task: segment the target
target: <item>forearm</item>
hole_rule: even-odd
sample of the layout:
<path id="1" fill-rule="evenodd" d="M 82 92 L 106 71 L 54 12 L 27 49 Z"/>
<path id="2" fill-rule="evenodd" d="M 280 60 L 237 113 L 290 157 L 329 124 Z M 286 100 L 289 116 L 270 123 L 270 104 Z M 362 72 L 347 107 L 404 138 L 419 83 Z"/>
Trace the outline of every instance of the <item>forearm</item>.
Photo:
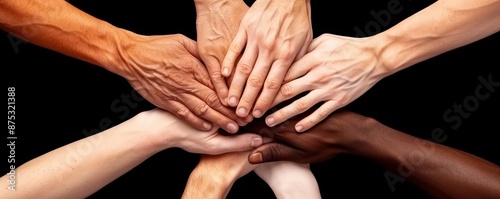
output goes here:
<path id="1" fill-rule="evenodd" d="M 120 57 L 122 50 L 128 41 L 134 38 L 136 34 L 116 27 L 102 20 L 96 18 L 82 11 L 63 0 L 40 1 L 18 0 L 0 0 L 0 28 L 34 44 L 102 67 L 112 72 L 122 76 L 127 75 L 123 71 L 127 70 Z"/>
<path id="2" fill-rule="evenodd" d="M 500 195 L 500 167 L 476 156 L 428 141 L 417 138 L 384 126 L 381 124 L 377 124 L 373 132 L 368 134 L 365 142 L 360 143 L 358 154 L 379 163 L 394 173 L 406 178 L 427 193 L 436 198 L 498 198 Z"/>
<path id="3" fill-rule="evenodd" d="M 181 199 L 195 199 L 199 198 L 212 199 L 225 199 L 236 179 L 235 175 L 232 177 L 228 175 L 218 175 L 221 171 L 209 171 L 205 168 L 201 168 L 197 166 L 190 175 L 188 180 L 183 194 Z"/>
<path id="4" fill-rule="evenodd" d="M 461 0 L 440 0 L 404 20 L 386 31 L 372 37 L 372 43 L 375 47 L 381 66 L 388 70 L 389 75 L 420 62 L 456 48 L 469 44 L 493 34 L 500 30 L 500 0 L 479 0 L 475 1 Z"/>
<path id="5" fill-rule="evenodd" d="M 276 198 L 281 199 L 308 198 L 312 199 L 317 198 L 321 198 L 321 196 L 316 179 L 307 164 L 303 164 L 287 161 L 279 161 L 277 162 L 273 162 L 260 164 L 254 171 L 268 184 L 275 194 Z"/>
<path id="6" fill-rule="evenodd" d="M 8 175 L 3 176 L 0 180 L 0 184 L 3 190 L 0 192 L 3 198 L 9 198 L 13 199 L 20 198 L 48 198 L 52 199 L 57 198 L 83 198 L 87 197 L 133 168 L 158 151 L 156 150 L 143 138 L 145 137 L 136 132 L 138 125 L 133 125 L 131 121 L 127 121 L 110 129 L 64 146 L 47 153 L 28 162 L 16 169 L 16 191 L 7 190 L 8 184 Z"/>

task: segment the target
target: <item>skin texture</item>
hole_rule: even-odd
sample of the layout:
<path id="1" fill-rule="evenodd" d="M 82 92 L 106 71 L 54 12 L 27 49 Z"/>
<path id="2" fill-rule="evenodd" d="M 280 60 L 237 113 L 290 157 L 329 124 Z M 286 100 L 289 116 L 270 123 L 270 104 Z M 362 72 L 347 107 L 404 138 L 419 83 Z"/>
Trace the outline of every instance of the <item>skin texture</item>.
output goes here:
<path id="1" fill-rule="evenodd" d="M 271 187 L 277 198 L 293 199 L 294 198 L 321 198 L 318 185 L 314 176 L 309 168 L 308 164 L 300 164 L 287 161 L 258 164 L 250 164 L 247 159 L 250 150 L 246 152 L 236 152 L 217 155 L 202 155 L 198 164 L 190 175 L 182 197 L 184 199 L 198 198 L 215 199 L 221 199 L 226 197 L 235 181 L 253 170 Z"/>
<path id="2" fill-rule="evenodd" d="M 198 50 L 201 58 L 205 64 L 209 72 L 210 77 L 221 102 L 222 103 L 227 106 L 226 100 L 228 92 L 228 88 L 225 77 L 222 76 L 221 71 L 221 66 L 228 49 L 236 34 L 241 21 L 245 15 L 249 8 L 244 1 L 238 0 L 195 0 L 196 14 L 197 15 L 196 22 L 197 38 Z"/>
<path id="3" fill-rule="evenodd" d="M 124 122 L 102 132 L 74 142 L 56 149 L 23 164 L 16 169 L 16 191 L 7 190 L 9 174 L 0 178 L 0 185 L 4 190 L 0 191 L 0 198 L 20 199 L 29 198 L 51 199 L 64 198 L 85 198 L 132 169 L 153 155 L 163 150 L 174 147 L 178 147 L 192 153 L 217 154 L 239 151 L 247 151 L 262 143 L 262 138 L 254 134 L 231 135 L 227 136 L 222 135 L 214 128 L 207 132 L 197 130 L 177 118 L 169 112 L 158 109 L 143 112 Z"/>
<path id="4" fill-rule="evenodd" d="M 237 107 L 236 112 L 238 116 L 243 117 L 250 114 L 257 118 L 261 117 L 269 108 L 281 85 L 285 74 L 292 62 L 304 55 L 312 39 L 312 32 L 309 0 L 296 0 L 292 1 L 284 0 L 257 0 L 252 5 L 242 20 L 238 31 L 234 39 L 231 44 L 222 64 L 222 74 L 227 77 L 234 73 L 234 77 L 231 82 L 228 95 L 227 102 L 231 107 Z"/>
<path id="5" fill-rule="evenodd" d="M 409 135 L 386 126 L 371 118 L 344 110 L 339 110 L 305 133 L 300 134 L 294 131 L 293 126 L 301 117 L 290 120 L 291 125 L 280 125 L 280 128 L 258 129 L 263 135 L 273 135 L 274 143 L 267 143 L 253 150 L 249 157 L 249 162 L 256 163 L 285 160 L 293 161 L 301 163 L 309 163 L 325 161 L 342 153 L 360 156 L 374 161 L 387 169 L 404 177 L 434 198 L 500 198 L 500 167 L 486 160 L 468 153 Z"/>
<path id="6" fill-rule="evenodd" d="M 215 92 L 208 73 L 200 59 L 196 42 L 180 34 L 144 36 L 120 28 L 87 14 L 63 0 L 45 1 L 34 1 L 22 0 L 18 1 L 0 0 L 0 28 L 18 37 L 31 43 L 101 67 L 124 78 L 148 101 L 158 107 L 168 111 L 200 130 L 209 131 L 214 125 L 234 134 L 238 130 L 237 117 L 233 109 L 222 105 Z"/>
<path id="7" fill-rule="evenodd" d="M 305 118 L 297 123 L 295 127 L 298 132 L 306 131 L 324 119 L 331 113 L 345 106 L 358 98 L 383 78 L 423 61 L 446 52 L 474 42 L 500 31 L 500 0 L 480 0 L 471 2 L 466 0 L 441 0 L 434 3 L 381 33 L 370 37 L 362 38 L 353 38 L 324 34 L 315 39 L 309 47 L 307 54 L 293 64 L 285 75 L 285 79 L 276 98 L 268 98 L 273 106 L 304 92 L 309 93 L 267 117 L 267 125 L 274 126 L 305 111 L 317 103 L 324 102 L 322 106 Z"/>

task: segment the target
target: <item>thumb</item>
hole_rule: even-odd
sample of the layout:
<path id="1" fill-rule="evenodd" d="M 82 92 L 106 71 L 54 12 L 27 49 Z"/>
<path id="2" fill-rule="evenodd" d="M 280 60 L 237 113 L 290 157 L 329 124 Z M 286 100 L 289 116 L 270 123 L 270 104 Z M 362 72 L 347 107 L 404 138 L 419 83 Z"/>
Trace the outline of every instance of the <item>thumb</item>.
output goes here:
<path id="1" fill-rule="evenodd" d="M 262 145 L 263 141 L 262 137 L 256 134 L 250 133 L 243 133 L 245 134 L 229 135 L 221 135 L 216 139 L 212 139 L 213 143 L 209 144 L 214 148 L 208 151 L 208 154 L 214 155 L 232 152 L 248 151 L 253 149 L 258 146 Z"/>
<path id="2" fill-rule="evenodd" d="M 248 157 L 248 161 L 252 164 L 256 164 L 268 162 L 288 160 L 293 161 L 300 160 L 303 156 L 302 152 L 296 149 L 286 145 L 274 142 L 270 142 L 263 145 L 255 149 L 250 153 Z M 301 161 L 296 161 L 299 162 Z"/>

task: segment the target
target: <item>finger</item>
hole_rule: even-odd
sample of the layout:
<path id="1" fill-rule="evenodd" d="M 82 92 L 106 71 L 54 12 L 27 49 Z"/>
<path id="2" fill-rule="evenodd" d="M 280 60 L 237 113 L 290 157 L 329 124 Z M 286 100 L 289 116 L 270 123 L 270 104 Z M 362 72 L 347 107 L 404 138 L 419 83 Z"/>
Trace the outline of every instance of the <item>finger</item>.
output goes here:
<path id="1" fill-rule="evenodd" d="M 227 106 L 227 103 L 225 101 L 226 97 L 227 99 L 228 89 L 225 80 L 221 73 L 220 69 L 220 65 L 218 60 L 214 57 L 210 56 L 206 58 L 205 57 L 204 61 L 207 67 L 210 77 L 211 80 L 220 101 L 224 106 Z"/>
<path id="2" fill-rule="evenodd" d="M 310 80 L 311 79 L 306 76 L 292 81 L 288 83 L 282 85 L 279 90 L 271 105 L 271 107 L 273 107 L 281 103 L 298 95 L 302 93 L 312 89 Z"/>
<path id="3" fill-rule="evenodd" d="M 295 62 L 291 65 L 286 73 L 283 81 L 286 83 L 292 81 L 305 75 L 313 68 L 313 64 L 311 63 L 315 63 L 316 59 L 313 54 L 306 54 L 305 56 Z"/>
<path id="4" fill-rule="evenodd" d="M 255 68 L 252 71 L 247 81 L 245 86 L 244 91 L 238 105 L 237 112 L 238 116 L 243 117 L 247 116 L 255 101 L 258 95 L 262 88 L 263 84 L 270 69 L 272 63 L 268 58 L 268 53 L 258 54 L 258 59 L 255 64 Z"/>
<path id="5" fill-rule="evenodd" d="M 187 108 L 187 107 L 180 103 L 176 101 L 169 101 L 169 107 L 166 108 L 166 110 L 173 114 L 178 118 L 184 121 L 195 128 L 202 131 L 208 131 L 212 129 L 212 124 L 209 122 L 197 116 Z"/>
<path id="6" fill-rule="evenodd" d="M 264 144 L 251 152 L 248 157 L 248 161 L 252 164 L 258 164 L 267 162 L 282 161 L 293 161 L 300 162 L 301 159 L 303 159 L 303 153 L 297 149 L 275 142 L 271 142 Z"/>
<path id="7" fill-rule="evenodd" d="M 209 121 L 227 131 L 231 133 L 235 133 L 238 131 L 239 127 L 236 122 L 239 118 L 234 114 L 234 111 L 222 105 L 217 96 L 215 92 L 209 88 L 199 84 L 199 88 L 196 93 L 190 94 L 184 94 L 182 99 L 184 99 L 186 105 L 193 113 L 199 117 Z"/>
<path id="8" fill-rule="evenodd" d="M 266 124 L 269 126 L 274 126 L 283 122 L 287 120 L 292 117 L 304 112 L 316 104 L 321 101 L 321 93 L 314 90 L 309 93 L 303 97 L 302 97 L 281 109 L 273 113 L 266 118 Z"/>
<path id="9" fill-rule="evenodd" d="M 245 47 L 247 41 L 247 37 L 245 29 L 241 28 L 240 28 L 235 36 L 228 49 L 228 51 L 223 61 L 222 66 L 222 75 L 226 77 L 228 77 L 232 72 L 234 66 L 239 56 L 242 52 Z"/>
<path id="10" fill-rule="evenodd" d="M 271 106 L 282 84 L 284 76 L 287 70 L 290 63 L 287 63 L 279 60 L 274 62 L 270 69 L 269 73 L 264 83 L 261 94 L 259 96 L 255 104 L 253 112 L 253 116 L 256 118 L 260 118 Z"/>
<path id="11" fill-rule="evenodd" d="M 331 114 L 331 113 L 340 108 L 341 104 L 340 105 L 339 101 L 333 100 L 329 100 L 323 104 L 316 110 L 311 114 L 300 121 L 295 125 L 295 128 L 297 132 L 302 132 L 306 131 L 314 126 L 323 120 Z"/>
<path id="12" fill-rule="evenodd" d="M 257 47 L 248 45 L 245 51 L 239 62 L 234 75 L 231 83 L 229 87 L 228 96 L 228 104 L 233 107 L 237 106 L 246 83 L 249 76 L 255 63 L 257 54 Z"/>
<path id="13" fill-rule="evenodd" d="M 180 40 L 181 44 L 185 47 L 188 52 L 198 59 L 201 59 L 201 57 L 200 57 L 196 41 L 193 40 L 183 35 L 181 35 L 183 39 Z"/>
<path id="14" fill-rule="evenodd" d="M 256 134 L 250 133 L 243 133 L 245 134 L 231 135 L 229 136 L 219 135 L 216 137 L 207 141 L 208 147 L 205 153 L 213 155 L 221 154 L 230 152 L 234 152 L 247 151 L 255 148 L 261 146 L 263 142 L 262 137 Z"/>

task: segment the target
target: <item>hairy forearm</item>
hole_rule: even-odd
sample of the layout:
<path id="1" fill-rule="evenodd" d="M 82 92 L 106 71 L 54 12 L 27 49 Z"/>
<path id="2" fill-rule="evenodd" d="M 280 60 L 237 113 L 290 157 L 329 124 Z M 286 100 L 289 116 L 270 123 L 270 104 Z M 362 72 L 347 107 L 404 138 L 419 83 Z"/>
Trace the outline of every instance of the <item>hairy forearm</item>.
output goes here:
<path id="1" fill-rule="evenodd" d="M 221 172 L 220 170 L 216 171 L 208 171 L 207 168 L 201 168 L 197 166 L 190 175 L 183 194 L 181 199 L 195 199 L 199 198 L 212 199 L 225 199 L 229 191 L 236 179 L 236 177 L 231 177 L 228 175 L 216 175 Z"/>
<path id="2" fill-rule="evenodd" d="M 125 75 L 124 70 L 126 70 L 119 55 L 125 43 L 135 36 L 134 33 L 116 27 L 102 20 L 96 18 L 82 11 L 63 0 L 57 0 L 45 1 L 37 0 L 33 1 L 25 0 L 0 0 L 0 28 L 15 35 L 20 38 L 34 44 L 102 67 L 121 76 Z"/>
<path id="3" fill-rule="evenodd" d="M 386 31 L 372 37 L 373 43 L 376 47 L 381 65 L 391 74 L 430 58 L 451 50 L 471 43 L 493 34 L 500 30 L 500 0 L 479 0 L 475 1 L 463 0 L 440 0 L 400 22 Z"/>
<path id="4" fill-rule="evenodd" d="M 439 144 L 417 138 L 395 130 L 380 124 L 375 124 L 373 127 L 374 131 L 368 134 L 366 141 L 361 143 L 357 154 L 368 158 L 382 165 L 391 171 L 407 179 L 430 195 L 436 198 L 498 198 L 500 195 L 500 167 L 476 156 Z"/>
<path id="5" fill-rule="evenodd" d="M 0 180 L 0 187 L 5 190 L 0 191 L 1 198 L 9 198 L 13 199 L 20 198 L 45 198 L 49 199 L 62 198 L 83 198 L 87 197 L 133 168 L 157 152 L 144 138 L 141 133 L 137 133 L 139 125 L 132 124 L 133 121 L 127 121 L 110 129 L 56 149 L 25 163 L 16 169 L 16 191 L 7 190 L 8 184 L 8 175 L 3 176 Z"/>

